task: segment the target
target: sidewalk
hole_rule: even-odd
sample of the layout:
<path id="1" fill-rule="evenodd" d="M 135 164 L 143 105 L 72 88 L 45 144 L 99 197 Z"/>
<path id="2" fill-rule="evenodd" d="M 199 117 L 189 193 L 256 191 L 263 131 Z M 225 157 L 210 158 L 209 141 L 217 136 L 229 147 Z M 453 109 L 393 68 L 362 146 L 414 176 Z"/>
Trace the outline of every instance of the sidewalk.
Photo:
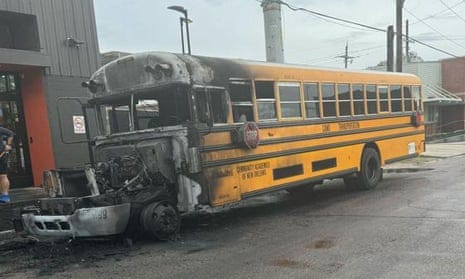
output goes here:
<path id="1" fill-rule="evenodd" d="M 420 156 L 426 157 L 445 158 L 457 156 L 465 154 L 465 142 L 461 141 L 463 142 L 440 143 L 436 143 L 426 144 L 426 151 Z"/>
<path id="2" fill-rule="evenodd" d="M 449 143 L 426 143 L 426 151 L 418 157 L 397 162 L 384 166 L 385 173 L 398 172 L 394 170 L 404 170 L 417 171 L 426 170 L 431 168 L 431 163 L 435 161 L 451 157 L 459 156 L 465 154 L 465 142 L 453 142 Z"/>

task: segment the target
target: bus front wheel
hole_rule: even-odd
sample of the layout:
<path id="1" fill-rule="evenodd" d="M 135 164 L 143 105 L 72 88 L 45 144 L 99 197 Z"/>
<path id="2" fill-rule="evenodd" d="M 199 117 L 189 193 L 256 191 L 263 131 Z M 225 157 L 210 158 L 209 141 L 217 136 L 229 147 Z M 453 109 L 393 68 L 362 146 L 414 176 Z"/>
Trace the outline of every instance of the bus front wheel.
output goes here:
<path id="1" fill-rule="evenodd" d="M 358 185 L 360 189 L 365 190 L 369 190 L 375 188 L 379 182 L 382 178 L 382 172 L 379 154 L 374 148 L 369 148 L 364 149 L 362 156 L 361 165 L 361 169 L 358 175 Z"/>
<path id="2" fill-rule="evenodd" d="M 181 220 L 179 213 L 175 205 L 171 202 L 167 200 L 160 200 L 147 205 L 141 212 L 141 222 L 145 231 L 150 233 L 153 236 L 160 240 L 167 240 L 173 238 L 178 233 L 180 228 Z"/>

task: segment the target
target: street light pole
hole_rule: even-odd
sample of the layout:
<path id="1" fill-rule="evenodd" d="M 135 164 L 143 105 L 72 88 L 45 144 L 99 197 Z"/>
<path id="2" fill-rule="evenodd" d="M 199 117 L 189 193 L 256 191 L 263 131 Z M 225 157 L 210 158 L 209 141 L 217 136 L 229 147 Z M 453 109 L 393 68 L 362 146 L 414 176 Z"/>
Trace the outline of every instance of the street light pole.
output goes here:
<path id="1" fill-rule="evenodd" d="M 181 17 L 179 18 L 180 20 L 180 26 L 181 36 L 182 50 L 182 54 L 185 54 L 184 38 L 183 25 L 183 21 L 185 20 Z"/>
<path id="2" fill-rule="evenodd" d="M 184 9 L 184 12 L 186 24 L 186 34 L 188 50 L 188 54 L 191 55 L 190 36 L 189 33 L 189 22 L 190 24 L 188 17 L 188 13 L 186 9 Z"/>
<path id="3" fill-rule="evenodd" d="M 183 21 L 185 22 L 186 26 L 186 37 L 187 41 L 188 53 L 190 56 L 191 52 L 190 40 L 189 27 L 189 23 L 193 22 L 188 18 L 188 13 L 186 9 L 184 7 L 180 6 L 170 6 L 167 8 L 181 13 L 184 15 L 184 18 L 181 18 L 181 36 L 182 44 L 183 54 L 185 53 L 184 44 L 184 38 L 183 25 Z"/>

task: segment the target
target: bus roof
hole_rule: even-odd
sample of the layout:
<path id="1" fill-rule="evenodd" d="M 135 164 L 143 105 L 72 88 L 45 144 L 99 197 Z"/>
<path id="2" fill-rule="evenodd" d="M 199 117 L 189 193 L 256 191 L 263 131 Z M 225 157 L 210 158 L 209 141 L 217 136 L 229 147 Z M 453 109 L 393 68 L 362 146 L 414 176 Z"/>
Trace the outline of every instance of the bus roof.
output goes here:
<path id="1" fill-rule="evenodd" d="M 144 52 L 122 57 L 103 66 L 93 74 L 86 87 L 89 87 L 96 97 L 115 96 L 137 91 L 144 91 L 159 87 L 175 84 L 190 86 L 196 85 L 225 87 L 231 79 L 290 81 L 350 83 L 405 84 L 421 84 L 420 79 L 413 74 L 358 70 L 335 69 L 315 67 L 308 65 L 282 64 L 256 61 L 176 54 L 164 52 Z"/>

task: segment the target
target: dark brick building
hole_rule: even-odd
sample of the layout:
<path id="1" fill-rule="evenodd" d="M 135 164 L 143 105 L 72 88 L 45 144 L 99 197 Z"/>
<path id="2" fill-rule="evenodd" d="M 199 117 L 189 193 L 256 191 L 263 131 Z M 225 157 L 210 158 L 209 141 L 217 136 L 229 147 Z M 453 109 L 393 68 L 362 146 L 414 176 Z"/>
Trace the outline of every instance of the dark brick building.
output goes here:
<path id="1" fill-rule="evenodd" d="M 456 58 L 446 59 L 441 61 L 442 87 L 465 101 L 465 57 Z M 441 124 L 442 128 L 442 132 L 451 132 L 459 130 L 465 130 L 465 104 L 458 104 L 456 105 L 447 107 L 447 109 L 443 109 L 442 114 L 442 119 Z"/>

